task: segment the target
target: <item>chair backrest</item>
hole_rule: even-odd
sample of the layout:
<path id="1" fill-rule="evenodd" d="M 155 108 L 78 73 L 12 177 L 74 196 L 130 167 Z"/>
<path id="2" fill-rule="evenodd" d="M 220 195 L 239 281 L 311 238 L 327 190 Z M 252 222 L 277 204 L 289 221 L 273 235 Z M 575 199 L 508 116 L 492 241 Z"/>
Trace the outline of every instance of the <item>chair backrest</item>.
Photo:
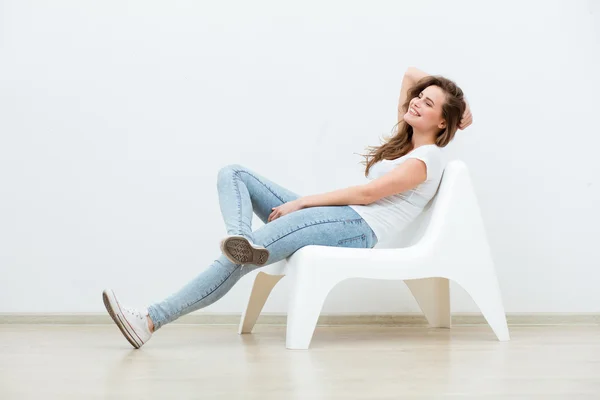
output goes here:
<path id="1" fill-rule="evenodd" d="M 464 162 L 458 160 L 454 160 L 447 163 L 437 192 L 430 202 L 428 203 L 423 212 L 396 237 L 384 242 L 377 244 L 376 248 L 395 248 L 408 247 L 420 241 L 427 232 L 431 229 L 432 221 L 443 219 L 450 210 L 452 202 L 450 198 L 455 197 L 458 186 L 463 186 L 456 184 L 464 178 L 468 178 L 468 170 Z"/>

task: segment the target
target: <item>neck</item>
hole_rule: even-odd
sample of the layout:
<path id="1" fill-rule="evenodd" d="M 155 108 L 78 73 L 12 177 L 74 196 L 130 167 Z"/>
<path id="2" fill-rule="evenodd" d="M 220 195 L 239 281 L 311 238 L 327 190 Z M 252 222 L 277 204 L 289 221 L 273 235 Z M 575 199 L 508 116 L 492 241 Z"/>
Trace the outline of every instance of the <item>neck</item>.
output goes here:
<path id="1" fill-rule="evenodd" d="M 435 133 L 431 134 L 420 132 L 413 130 L 412 142 L 413 148 L 416 148 L 424 145 L 428 145 L 435 144 Z"/>

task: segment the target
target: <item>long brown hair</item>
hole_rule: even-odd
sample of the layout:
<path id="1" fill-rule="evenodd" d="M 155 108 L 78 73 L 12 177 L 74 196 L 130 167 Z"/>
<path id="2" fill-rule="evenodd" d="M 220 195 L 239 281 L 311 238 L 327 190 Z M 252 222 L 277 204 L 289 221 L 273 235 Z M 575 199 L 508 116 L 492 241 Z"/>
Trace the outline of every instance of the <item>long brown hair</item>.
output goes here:
<path id="1" fill-rule="evenodd" d="M 402 107 L 403 111 L 407 111 L 411 100 L 416 97 L 426 88 L 432 85 L 440 87 L 445 93 L 445 101 L 442 107 L 442 116 L 446 121 L 446 128 L 440 131 L 436 136 L 435 144 L 440 147 L 445 147 L 454 137 L 459 124 L 466 107 L 463 91 L 452 81 L 441 76 L 427 76 L 418 81 L 415 85 L 408 90 L 407 98 Z M 392 160 L 405 155 L 413 149 L 412 139 L 413 135 L 413 127 L 402 119 L 391 129 L 397 131 L 380 146 L 371 146 L 367 147 L 367 154 L 361 154 L 365 159 L 362 163 L 366 165 L 365 176 L 367 176 L 372 165 L 383 159 Z"/>

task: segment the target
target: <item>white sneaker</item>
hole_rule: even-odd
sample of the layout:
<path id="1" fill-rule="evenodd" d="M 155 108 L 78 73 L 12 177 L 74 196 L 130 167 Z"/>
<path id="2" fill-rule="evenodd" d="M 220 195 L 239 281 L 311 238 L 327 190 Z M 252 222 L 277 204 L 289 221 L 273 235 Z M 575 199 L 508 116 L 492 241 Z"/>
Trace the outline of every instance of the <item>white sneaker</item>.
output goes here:
<path id="1" fill-rule="evenodd" d="M 266 264 L 269 256 L 269 251 L 264 247 L 256 245 L 242 235 L 229 235 L 222 239 L 220 247 L 223 254 L 232 262 L 238 264 L 253 264 L 259 266 Z"/>
<path id="2" fill-rule="evenodd" d="M 146 309 L 140 310 L 122 307 L 121 306 L 112 290 L 108 289 L 103 291 L 103 301 L 108 312 L 125 337 L 134 348 L 138 349 L 151 338 L 152 334 L 148 326 L 147 317 L 148 313 Z"/>

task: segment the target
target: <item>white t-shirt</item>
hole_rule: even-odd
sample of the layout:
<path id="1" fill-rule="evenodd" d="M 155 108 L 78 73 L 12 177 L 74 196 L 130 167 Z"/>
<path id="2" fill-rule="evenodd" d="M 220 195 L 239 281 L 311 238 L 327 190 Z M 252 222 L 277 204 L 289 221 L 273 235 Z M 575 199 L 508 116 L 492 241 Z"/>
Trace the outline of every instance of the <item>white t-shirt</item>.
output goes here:
<path id="1" fill-rule="evenodd" d="M 436 144 L 420 146 L 403 156 L 393 160 L 382 160 L 372 165 L 367 177 L 368 181 L 381 177 L 408 159 L 413 158 L 421 160 L 426 164 L 427 172 L 426 180 L 413 189 L 407 191 L 382 198 L 377 201 L 367 205 L 350 205 L 369 225 L 377 237 L 379 242 L 399 233 L 411 223 L 422 211 L 435 194 L 439 186 L 445 165 L 441 149 Z"/>

